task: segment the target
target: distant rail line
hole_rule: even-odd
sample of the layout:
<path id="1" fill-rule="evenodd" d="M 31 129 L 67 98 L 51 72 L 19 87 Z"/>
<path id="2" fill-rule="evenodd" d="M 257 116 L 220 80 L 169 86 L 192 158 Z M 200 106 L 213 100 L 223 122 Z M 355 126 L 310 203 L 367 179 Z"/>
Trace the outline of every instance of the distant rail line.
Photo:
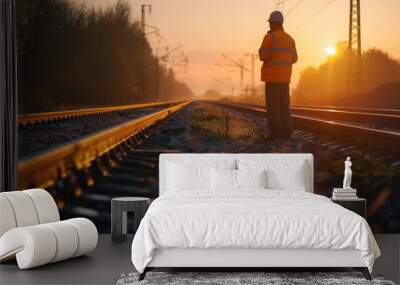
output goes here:
<path id="1" fill-rule="evenodd" d="M 393 115 L 400 115 L 400 109 L 377 108 L 347 107 L 337 106 L 325 105 L 292 105 L 291 108 L 294 109 L 299 109 L 303 108 L 310 109 L 320 109 L 332 112 L 343 111 L 351 112 L 368 113 L 384 114 L 388 115 L 392 114 Z M 233 102 L 246 105 L 265 108 L 265 104 L 252 104 L 247 102 L 239 101 L 233 101 Z"/>
<path id="2" fill-rule="evenodd" d="M 49 122 L 60 120 L 64 120 L 94 115 L 112 112 L 124 111 L 128 110 L 141 109 L 153 107 L 160 107 L 178 103 L 183 101 L 165 101 L 161 102 L 157 102 L 137 104 L 125 105 L 121 106 L 105 107 L 91 108 L 72 110 L 49 112 L 34 113 L 20 114 L 18 117 L 18 125 L 24 125 Z"/>
<path id="3" fill-rule="evenodd" d="M 390 115 L 388 114 L 396 115 L 400 115 L 400 109 L 396 109 L 372 108 L 362 108 L 350 107 L 330 106 L 329 105 L 323 106 L 315 106 L 299 105 L 295 105 L 292 107 L 299 108 L 304 108 L 321 109 L 330 110 L 334 112 L 337 111 L 350 111 L 364 113 L 372 113 L 385 114 Z"/>
<path id="4" fill-rule="evenodd" d="M 343 109 L 319 108 L 297 107 L 295 106 L 291 108 L 294 114 L 302 115 L 311 116 L 323 119 L 330 120 L 349 122 L 355 122 L 363 124 L 367 124 L 378 127 L 382 129 L 389 128 L 395 130 L 400 130 L 400 114 L 396 115 L 395 114 L 379 113 L 375 110 L 370 110 L 369 112 L 363 111 L 345 110 Z"/>
<path id="5" fill-rule="evenodd" d="M 360 123 L 367 127 L 375 126 L 381 129 L 396 130 L 400 130 L 400 110 L 394 109 L 383 109 L 361 108 L 352 108 L 329 106 L 314 106 L 296 105 L 292 105 L 291 110 L 293 114 L 306 115 L 328 120 L 336 120 L 346 122 Z M 235 103 L 253 107 L 265 109 L 265 105 L 261 104 L 250 104 L 243 102 L 235 102 Z"/>
<path id="6" fill-rule="evenodd" d="M 343 140 L 355 142 L 361 142 L 364 144 L 372 144 L 392 148 L 400 146 L 400 116 L 390 114 L 368 113 L 342 110 L 338 111 L 331 111 L 331 109 L 312 108 L 300 107 L 291 107 L 292 113 L 293 127 L 297 129 L 311 130 L 316 133 L 328 135 Z M 255 114 L 262 115 L 266 115 L 265 107 L 261 105 L 250 105 L 243 103 L 224 101 L 220 101 L 217 103 Z M 364 123 L 370 123 L 372 127 L 365 126 Z"/>

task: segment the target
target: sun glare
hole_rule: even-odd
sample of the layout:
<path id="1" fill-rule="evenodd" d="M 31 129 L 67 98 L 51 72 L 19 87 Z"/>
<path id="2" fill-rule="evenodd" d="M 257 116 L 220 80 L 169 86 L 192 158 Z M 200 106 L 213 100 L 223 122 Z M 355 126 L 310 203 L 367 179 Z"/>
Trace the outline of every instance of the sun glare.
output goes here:
<path id="1" fill-rule="evenodd" d="M 336 49 L 332 46 L 328 46 L 330 47 L 327 47 L 325 51 L 327 52 L 325 53 L 329 56 L 332 56 L 336 54 Z"/>

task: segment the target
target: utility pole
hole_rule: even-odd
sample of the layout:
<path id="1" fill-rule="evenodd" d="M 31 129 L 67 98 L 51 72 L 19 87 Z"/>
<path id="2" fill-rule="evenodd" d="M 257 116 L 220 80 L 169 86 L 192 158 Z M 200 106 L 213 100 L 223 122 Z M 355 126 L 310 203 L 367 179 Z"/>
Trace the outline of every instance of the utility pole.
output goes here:
<path id="1" fill-rule="evenodd" d="M 169 67 L 172 68 L 172 71 L 173 69 L 176 76 L 177 79 L 179 77 L 177 76 L 183 68 L 184 73 L 186 69 L 189 61 L 187 57 L 185 55 L 184 57 L 177 61 L 173 61 L 173 62 L 169 64 Z M 179 73 L 177 70 L 175 69 L 179 68 Z M 183 79 L 182 77 L 183 81 L 185 81 L 184 77 Z"/>
<path id="2" fill-rule="evenodd" d="M 187 79 L 188 69 L 189 60 L 188 58 L 185 62 L 184 67 L 184 82 L 187 83 Z"/>
<path id="3" fill-rule="evenodd" d="M 223 57 L 231 63 L 231 65 L 232 65 L 239 68 L 240 74 L 240 87 L 239 96 L 243 90 L 244 73 L 245 71 L 251 73 L 251 71 L 247 68 L 244 66 L 242 58 L 237 61 L 234 60 L 223 54 L 222 53 L 222 57 Z"/>
<path id="4" fill-rule="evenodd" d="M 142 4 L 141 7 L 141 31 L 144 35 L 145 33 L 145 29 L 146 23 L 145 19 L 146 15 L 146 8 L 151 16 L 152 8 L 151 4 Z"/>
<path id="5" fill-rule="evenodd" d="M 257 55 L 252 53 L 247 53 L 246 55 L 251 57 L 251 70 L 250 68 L 251 76 L 251 89 L 252 89 L 251 93 L 253 97 L 254 100 L 256 91 L 255 84 L 255 60 Z"/>
<path id="6" fill-rule="evenodd" d="M 142 40 L 140 48 L 140 70 L 142 70 L 142 74 L 140 76 L 140 80 L 142 84 L 142 95 L 144 100 L 147 100 L 147 87 L 145 67 L 145 51 L 146 35 L 145 31 L 146 23 L 146 9 L 148 9 L 150 15 L 151 13 L 151 5 L 149 4 L 142 4 L 141 7 L 141 26 Z"/>
<path id="7" fill-rule="evenodd" d="M 145 70 L 146 66 L 145 61 L 145 52 L 146 36 L 145 29 L 146 25 L 145 21 L 146 9 L 147 8 L 149 12 L 150 15 L 151 13 L 151 5 L 147 4 L 142 4 L 141 7 L 141 28 L 142 38 L 140 44 L 140 62 L 139 60 L 140 70 L 142 71 L 139 77 L 140 78 L 139 80 L 142 87 L 142 94 L 143 100 L 147 100 L 147 89 L 146 74 Z"/>
<path id="8" fill-rule="evenodd" d="M 349 94 L 361 92 L 362 77 L 361 46 L 361 27 L 360 0 L 350 0 L 350 7 L 349 28 L 348 51 L 348 90 Z"/>
<path id="9" fill-rule="evenodd" d="M 171 85 L 172 85 L 171 78 L 172 69 L 171 66 L 167 66 L 166 71 L 167 77 L 163 85 L 164 87 L 164 92 L 161 92 L 161 94 L 164 94 L 160 97 L 168 98 L 168 97 L 170 93 Z M 168 47 L 167 46 L 166 51 L 163 55 L 159 56 L 158 55 L 158 50 L 156 50 L 158 61 L 159 62 L 167 62 L 168 64 L 168 56 L 176 51 L 182 47 L 182 44 L 179 44 L 173 48 L 172 49 Z M 160 92 L 159 86 L 158 88 L 158 92 Z"/>
<path id="10" fill-rule="evenodd" d="M 158 47 L 154 50 L 156 50 L 155 59 L 155 86 L 156 100 L 159 100 L 160 94 L 159 90 L 160 88 L 160 83 L 159 72 L 160 74 L 159 63 L 158 52 L 159 48 Z"/>
<path id="11" fill-rule="evenodd" d="M 239 62 L 238 66 L 240 70 L 240 87 L 241 93 L 243 89 L 244 77 L 244 70 L 243 61 L 242 59 L 238 59 L 240 60 L 237 62 Z"/>

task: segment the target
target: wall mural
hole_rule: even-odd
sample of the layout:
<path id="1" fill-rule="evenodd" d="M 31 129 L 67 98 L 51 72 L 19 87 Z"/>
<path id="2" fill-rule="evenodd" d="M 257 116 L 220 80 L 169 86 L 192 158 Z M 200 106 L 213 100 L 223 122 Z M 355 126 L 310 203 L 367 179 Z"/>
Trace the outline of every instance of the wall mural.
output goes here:
<path id="1" fill-rule="evenodd" d="M 271 139 L 268 132 L 263 85 L 245 83 L 252 70 L 250 56 L 245 63 L 225 54 L 219 58 L 220 85 L 215 84 L 201 95 L 194 94 L 186 79 L 189 60 L 181 45 L 167 45 L 162 35 L 162 27 L 148 25 L 136 19 L 139 12 L 148 15 L 150 6 L 144 4 L 143 11 L 136 10 L 128 2 L 116 1 L 108 6 L 93 6 L 93 1 L 41 0 L 18 0 L 18 13 L 19 143 L 18 185 L 20 189 L 32 187 L 43 187 L 54 196 L 63 218 L 81 216 L 93 219 L 101 233 L 110 231 L 110 198 L 117 196 L 139 196 L 156 198 L 158 194 L 158 155 L 165 152 L 220 153 L 313 153 L 315 158 L 315 193 L 331 197 L 333 187 L 342 187 L 345 158 L 351 156 L 353 173 L 352 186 L 358 189 L 358 195 L 368 200 L 368 221 L 375 233 L 400 233 L 400 158 L 399 154 L 400 120 L 400 62 L 379 49 L 365 50 L 362 55 L 363 76 L 359 92 L 349 95 L 345 76 L 351 68 L 346 43 L 339 42 L 333 52 L 329 49 L 330 56 L 318 67 L 305 67 L 293 88 L 291 96 L 294 133 L 291 139 Z M 238 70 L 246 73 L 245 82 L 232 82 L 237 78 Z M 231 68 L 236 72 L 231 78 L 223 77 Z M 253 47 L 255 54 L 259 45 Z"/>

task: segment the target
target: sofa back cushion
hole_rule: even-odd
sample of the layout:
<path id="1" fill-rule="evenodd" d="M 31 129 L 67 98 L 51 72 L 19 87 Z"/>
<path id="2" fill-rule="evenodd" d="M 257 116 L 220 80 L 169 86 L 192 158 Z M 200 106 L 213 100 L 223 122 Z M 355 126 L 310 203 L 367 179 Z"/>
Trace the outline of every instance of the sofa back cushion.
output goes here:
<path id="1" fill-rule="evenodd" d="M 0 193 L 0 237 L 7 231 L 12 228 L 30 226 L 46 223 L 59 221 L 60 219 L 59 213 L 53 197 L 45 190 L 41 189 L 28 189 L 30 190 L 4 192 Z"/>

